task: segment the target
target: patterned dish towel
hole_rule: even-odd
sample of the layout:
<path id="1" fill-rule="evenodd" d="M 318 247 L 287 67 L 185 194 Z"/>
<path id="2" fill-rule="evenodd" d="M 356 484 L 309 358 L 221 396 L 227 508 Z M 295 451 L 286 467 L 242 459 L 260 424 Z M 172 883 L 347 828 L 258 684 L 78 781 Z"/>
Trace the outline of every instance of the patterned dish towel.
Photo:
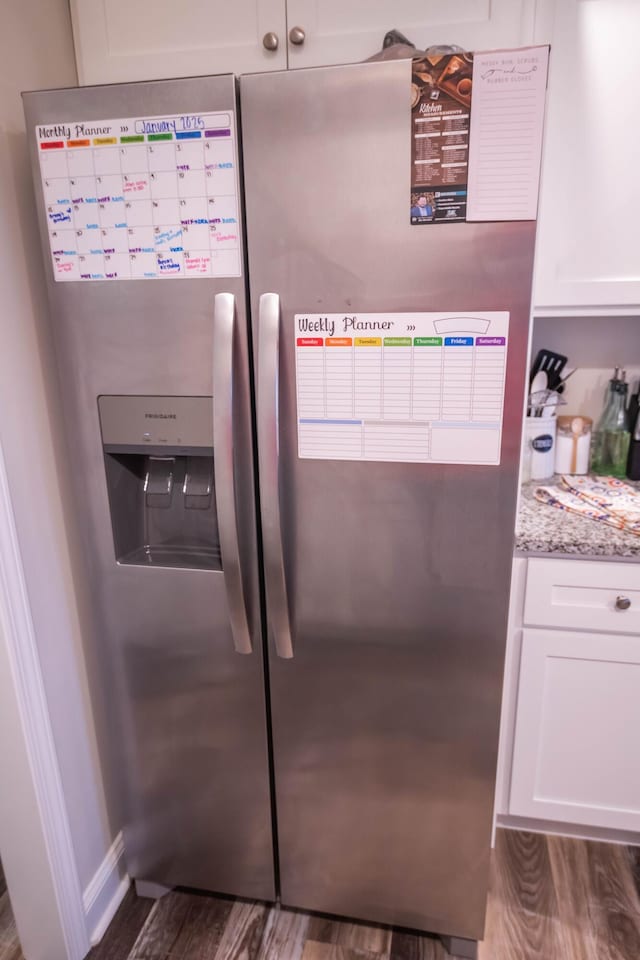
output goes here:
<path id="1" fill-rule="evenodd" d="M 640 536 L 640 492 L 619 479 L 581 476 L 561 476 L 559 487 L 537 487 L 533 496 L 539 501 L 566 511 L 604 523 L 608 525 Z"/>

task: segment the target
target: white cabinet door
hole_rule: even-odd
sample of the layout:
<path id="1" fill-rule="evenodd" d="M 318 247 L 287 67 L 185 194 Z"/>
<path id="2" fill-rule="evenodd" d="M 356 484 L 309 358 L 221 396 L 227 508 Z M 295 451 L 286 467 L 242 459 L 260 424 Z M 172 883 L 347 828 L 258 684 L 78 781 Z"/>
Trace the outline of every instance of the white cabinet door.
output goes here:
<path id="1" fill-rule="evenodd" d="M 637 121 L 637 92 L 640 85 L 638 42 L 640 35 L 640 4 L 635 0 L 563 0 L 556 2 L 550 36 L 539 37 L 551 41 L 551 53 L 534 294 L 534 312 L 538 314 L 575 313 L 640 312 L 640 178 L 637 171 L 640 154 L 640 125 Z"/>
<path id="2" fill-rule="evenodd" d="M 97 84 L 188 76 L 277 70 L 286 68 L 286 21 L 285 0 L 237 0 L 233 4 L 220 0 L 87 0 L 70 0 L 79 77 L 81 84 Z M 268 51 L 263 44 L 263 36 L 268 32 L 276 33 L 279 43 L 276 51 Z"/>
<path id="3" fill-rule="evenodd" d="M 524 629 L 509 809 L 509 814 L 575 824 L 640 831 L 640 637 L 550 630 Z"/>
<path id="4" fill-rule="evenodd" d="M 289 67 L 302 67 L 354 62 L 366 59 L 380 50 L 385 33 L 395 27 L 420 49 L 436 43 L 458 44 L 466 49 L 479 50 L 515 46 L 532 42 L 534 0 L 447 0 L 389 0 L 373 3 L 369 0 L 287 0 L 288 29 L 299 27 L 305 32 L 304 42 L 298 45 L 289 42 Z"/>

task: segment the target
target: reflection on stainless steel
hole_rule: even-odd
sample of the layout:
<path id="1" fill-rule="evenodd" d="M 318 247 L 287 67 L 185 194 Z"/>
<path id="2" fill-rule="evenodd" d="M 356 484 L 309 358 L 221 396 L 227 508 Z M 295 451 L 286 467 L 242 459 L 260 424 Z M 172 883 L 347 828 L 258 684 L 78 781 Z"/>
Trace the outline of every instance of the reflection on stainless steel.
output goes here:
<path id="1" fill-rule="evenodd" d="M 213 447 L 217 473 L 209 507 L 189 510 L 184 470 L 194 449 L 170 450 L 182 472 L 174 477 L 171 506 L 161 524 L 155 511 L 153 532 L 165 539 L 144 556 L 145 530 L 139 530 L 139 559 L 130 563 L 125 547 L 136 548 L 138 505 L 143 493 L 145 446 L 136 454 L 103 452 L 97 401 L 100 394 L 176 399 L 172 409 L 180 419 L 191 398 L 207 398 L 204 413 L 189 414 L 188 423 L 208 424 L 208 446 L 213 445 L 211 424 L 212 368 L 216 363 L 213 324 L 214 295 L 222 291 L 235 297 L 237 320 L 234 333 L 233 396 L 220 399 L 228 423 L 221 441 L 224 466 L 232 433 L 238 551 L 251 641 L 256 652 L 262 648 L 246 313 L 244 279 L 155 282 L 53 283 L 47 255 L 45 261 L 69 450 L 68 459 L 78 516 L 83 561 L 78 566 L 79 586 L 86 580 L 90 594 L 84 625 L 94 710 L 113 829 L 124 823 L 127 869 L 133 878 L 168 885 L 185 885 L 264 899 L 275 898 L 263 665 L 263 656 L 237 656 L 225 580 L 214 546 L 220 530 L 225 565 L 229 557 L 224 534 L 229 525 L 229 464 L 222 479 Z M 113 117 L 154 116 L 236 109 L 235 82 L 230 76 L 34 93 L 25 97 L 27 125 Z M 116 563 L 104 462 L 112 472 L 114 513 L 124 515 L 120 563 Z M 31 144 L 41 232 L 47 246 L 46 212 L 39 185 L 38 159 L 33 138 Z M 130 436 L 108 434 L 121 422 L 118 414 L 103 442 L 137 439 L 138 419 L 129 422 Z M 186 525 L 175 544 L 174 510 Z M 208 542 L 197 545 L 194 536 L 206 528 Z"/>
<path id="2" fill-rule="evenodd" d="M 535 223 L 437 225 L 417 231 L 406 223 L 406 189 L 409 155 L 408 61 L 332 68 L 324 72 L 298 71 L 241 78 L 253 338 L 262 340 L 261 295 L 274 290 L 280 298 L 280 512 L 295 645 L 293 661 L 279 658 L 274 637 L 269 644 L 272 713 L 282 901 L 293 906 L 437 931 L 473 940 L 483 936 L 504 646 L 505 639 Z M 303 460 L 297 456 L 294 313 L 353 312 L 510 310 L 511 317 L 502 457 L 500 467 Z M 275 634 L 272 604 L 268 603 L 269 635 Z"/>

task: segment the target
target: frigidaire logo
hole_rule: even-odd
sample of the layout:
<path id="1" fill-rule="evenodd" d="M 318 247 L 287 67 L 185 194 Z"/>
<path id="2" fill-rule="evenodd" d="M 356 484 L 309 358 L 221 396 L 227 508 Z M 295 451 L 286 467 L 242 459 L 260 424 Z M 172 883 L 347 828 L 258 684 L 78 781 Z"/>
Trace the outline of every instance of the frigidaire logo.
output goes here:
<path id="1" fill-rule="evenodd" d="M 150 419 L 171 419 L 176 420 L 176 413 L 145 413 L 145 418 Z"/>

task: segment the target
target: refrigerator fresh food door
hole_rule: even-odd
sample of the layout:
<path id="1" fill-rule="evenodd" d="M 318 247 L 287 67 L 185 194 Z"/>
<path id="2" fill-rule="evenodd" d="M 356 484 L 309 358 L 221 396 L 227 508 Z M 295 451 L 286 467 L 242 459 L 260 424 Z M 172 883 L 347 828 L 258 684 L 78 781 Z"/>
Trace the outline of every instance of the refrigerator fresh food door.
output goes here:
<path id="1" fill-rule="evenodd" d="M 281 893 L 286 905 L 477 939 L 483 935 L 516 494 L 535 223 L 409 225 L 410 63 L 401 61 L 242 77 L 241 93 L 252 318 L 257 354 L 257 412 Z M 388 436 L 378 459 L 358 460 L 348 433 L 342 455 L 335 433 L 360 422 L 342 408 L 341 390 L 352 396 L 359 332 L 344 322 L 358 316 L 403 314 L 417 325 L 429 310 L 474 317 L 472 334 L 487 328 L 479 314 L 508 314 L 508 351 L 502 435 L 483 463 L 411 462 L 401 429 Z M 316 376 L 327 432 L 310 451 L 301 428 L 317 428 L 320 414 L 297 415 L 296 353 L 308 340 L 321 346 L 318 370 L 305 374 L 310 408 Z M 392 337 L 376 375 L 393 377 L 399 398 L 414 374 L 394 371 L 396 339 Z M 441 460 L 455 460 L 455 424 L 438 442 Z M 391 425 L 405 426 L 389 391 Z M 296 316 L 309 318 L 306 337 L 294 325 Z M 336 352 L 346 344 L 351 358 L 341 367 Z M 464 442 L 473 446 L 475 435 L 463 430 Z"/>
<path id="2" fill-rule="evenodd" d="M 26 94 L 25 103 L 67 438 L 66 466 L 72 486 L 89 589 L 85 627 L 99 741 L 110 760 L 106 777 L 112 823 L 123 823 L 128 872 L 137 880 L 198 888 L 263 899 L 275 898 L 272 831 L 253 463 L 248 331 L 243 260 L 234 78 L 224 76 Z M 64 254 L 89 233 L 92 237 L 80 263 L 95 271 L 160 272 L 156 279 L 67 280 L 81 265 Z M 64 229 L 68 198 L 75 231 L 54 252 L 50 244 L 51 218 Z M 58 159 L 45 161 L 59 178 L 42 176 L 39 153 L 59 150 Z M 107 242 L 128 249 L 125 259 L 108 253 Z M 179 276 L 163 279 L 167 266 Z M 120 117 L 116 129 L 105 121 Z"/>

